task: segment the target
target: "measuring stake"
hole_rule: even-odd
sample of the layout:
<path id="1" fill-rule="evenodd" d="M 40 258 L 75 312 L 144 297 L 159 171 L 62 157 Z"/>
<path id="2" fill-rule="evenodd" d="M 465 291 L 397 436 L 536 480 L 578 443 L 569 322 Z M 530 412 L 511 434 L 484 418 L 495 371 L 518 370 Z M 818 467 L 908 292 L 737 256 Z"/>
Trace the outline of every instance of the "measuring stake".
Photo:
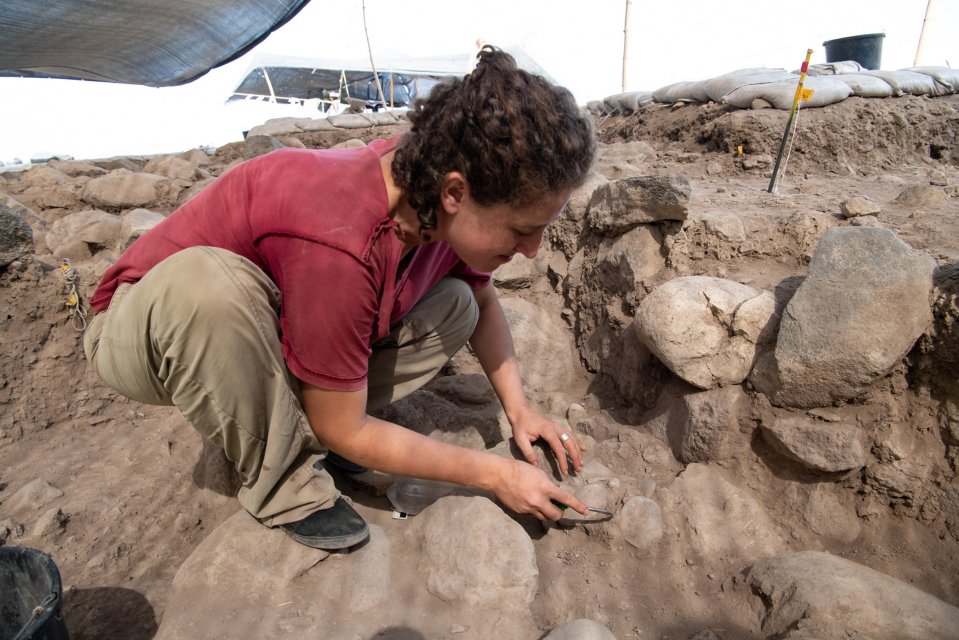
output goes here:
<path id="1" fill-rule="evenodd" d="M 768 190 L 769 193 L 775 193 L 775 188 L 781 162 L 799 102 L 803 96 L 803 85 L 808 69 L 809 63 L 813 49 L 807 49 L 807 53 L 801 68 L 801 73 L 794 99 L 786 125 L 785 130 L 772 174 Z"/>

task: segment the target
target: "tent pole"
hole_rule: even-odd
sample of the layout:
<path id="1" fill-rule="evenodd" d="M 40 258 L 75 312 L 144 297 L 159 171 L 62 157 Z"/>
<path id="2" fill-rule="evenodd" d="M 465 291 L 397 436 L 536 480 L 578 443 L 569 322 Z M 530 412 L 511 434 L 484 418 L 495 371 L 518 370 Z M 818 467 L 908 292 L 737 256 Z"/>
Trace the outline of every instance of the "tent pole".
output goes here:
<path id="1" fill-rule="evenodd" d="M 627 74 L 628 48 L 628 29 L 631 0 L 626 0 L 625 7 L 625 13 L 623 33 L 624 33 L 623 48 L 622 76 L 621 85 L 621 89 L 624 94 L 626 91 Z"/>
<path id="2" fill-rule="evenodd" d="M 373 72 L 375 83 L 377 88 L 381 103 L 385 108 L 386 104 L 386 101 L 377 71 L 373 59 L 369 38 L 366 21 L 365 0 L 363 0 L 362 5 L 364 29 L 370 60 L 371 67 Z"/>
<path id="3" fill-rule="evenodd" d="M 919 66 L 919 62 L 924 45 L 924 40 L 927 27 L 930 21 L 930 17 L 934 0 L 928 0 L 917 48 L 913 66 Z"/>

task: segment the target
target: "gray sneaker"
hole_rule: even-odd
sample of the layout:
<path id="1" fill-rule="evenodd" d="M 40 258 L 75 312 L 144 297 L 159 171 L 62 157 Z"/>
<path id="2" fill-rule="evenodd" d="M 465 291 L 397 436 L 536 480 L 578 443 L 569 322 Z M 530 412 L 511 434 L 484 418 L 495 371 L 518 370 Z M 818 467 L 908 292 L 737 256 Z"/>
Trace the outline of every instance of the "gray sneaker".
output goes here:
<path id="1" fill-rule="evenodd" d="M 319 510 L 299 521 L 278 526 L 296 541 L 307 546 L 328 550 L 344 549 L 361 543 L 369 538 L 369 530 L 366 522 L 345 498 L 339 497 L 331 508 Z"/>

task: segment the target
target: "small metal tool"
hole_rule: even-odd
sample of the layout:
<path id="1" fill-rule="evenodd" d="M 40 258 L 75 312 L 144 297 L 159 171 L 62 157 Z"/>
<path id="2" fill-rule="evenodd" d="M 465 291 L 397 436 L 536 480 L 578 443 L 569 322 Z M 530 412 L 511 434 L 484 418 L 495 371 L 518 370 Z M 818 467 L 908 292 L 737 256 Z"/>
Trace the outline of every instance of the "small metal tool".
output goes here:
<path id="1" fill-rule="evenodd" d="M 614 514 L 612 512 L 607 510 L 593 507 L 587 507 L 588 511 L 608 516 L 612 516 Z M 551 499 L 551 503 L 563 510 L 569 509 L 569 506 L 562 503 L 555 499 Z"/>

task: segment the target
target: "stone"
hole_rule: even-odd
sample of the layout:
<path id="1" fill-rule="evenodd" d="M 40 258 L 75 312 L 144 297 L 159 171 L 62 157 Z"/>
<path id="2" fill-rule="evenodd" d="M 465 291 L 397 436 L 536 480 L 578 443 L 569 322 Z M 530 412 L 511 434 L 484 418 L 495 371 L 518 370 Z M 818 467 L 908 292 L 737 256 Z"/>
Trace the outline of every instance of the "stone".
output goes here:
<path id="1" fill-rule="evenodd" d="M 874 640 L 920 640 L 956 638 L 959 627 L 959 609 L 902 581 L 846 559 L 816 551 L 802 551 L 764 560 L 747 569 L 742 580 L 738 582 L 739 589 L 747 598 L 755 598 L 763 637 L 795 636 L 799 635 L 818 638 L 868 637 Z"/>
<path id="2" fill-rule="evenodd" d="M 688 216 L 689 201 L 691 187 L 687 179 L 680 175 L 672 174 L 664 176 L 643 176 L 629 177 L 600 185 L 593 193 L 589 203 L 587 218 L 590 226 L 598 232 L 608 235 L 618 235 L 640 224 L 670 220 L 684 221 Z"/>
<path id="3" fill-rule="evenodd" d="M 155 226 L 164 220 L 165 216 L 147 209 L 137 208 L 126 213 L 121 216 L 121 226 L 119 236 L 119 248 L 124 251 L 127 248 L 135 241 Z"/>
<path id="4" fill-rule="evenodd" d="M 643 496 L 633 496 L 626 499 L 614 519 L 609 523 L 609 529 L 636 549 L 643 551 L 653 548 L 662 538 L 664 534 L 664 528 L 662 510 L 654 500 Z"/>
<path id="5" fill-rule="evenodd" d="M 842 544 L 851 544 L 857 540 L 861 534 L 862 530 L 860 519 L 853 504 L 844 504 L 833 485 L 823 484 L 817 484 L 812 490 L 805 506 L 803 516 L 806 523 L 814 532 L 832 541 Z"/>
<path id="6" fill-rule="evenodd" d="M 771 166 L 773 163 L 772 157 L 766 154 L 761 154 L 759 155 L 751 155 L 744 158 L 742 165 L 744 169 L 750 170 L 763 168 Z"/>
<path id="7" fill-rule="evenodd" d="M 604 626 L 589 619 L 581 618 L 566 623 L 554 629 L 550 633 L 543 637 L 543 640 L 616 640 L 616 637 Z"/>
<path id="8" fill-rule="evenodd" d="M 773 362 L 763 375 L 751 380 L 756 388 L 779 406 L 802 408 L 821 407 L 858 397 L 876 380 L 885 376 L 902 360 L 929 325 L 932 318 L 929 300 L 934 262 L 929 255 L 911 248 L 888 229 L 868 227 L 832 227 L 824 233 L 812 257 L 808 275 L 786 306 L 780 323 Z"/>
<path id="9" fill-rule="evenodd" d="M 660 502 L 666 522 L 679 532 L 691 549 L 702 557 L 721 562 L 726 561 L 748 562 L 777 555 L 785 551 L 785 541 L 763 506 L 747 492 L 730 482 L 719 469 L 699 463 L 689 464 L 670 486 L 660 491 Z"/>
<path id="10" fill-rule="evenodd" d="M 273 136 L 267 135 L 250 135 L 248 134 L 244 142 L 243 158 L 247 160 L 269 153 L 275 150 L 285 148 L 285 145 Z"/>
<path id="11" fill-rule="evenodd" d="M 498 288 L 511 289 L 521 289 L 528 288 L 535 282 L 545 276 L 549 261 L 550 252 L 540 250 L 532 260 L 518 253 L 514 255 L 510 261 L 496 268 L 493 274 L 493 281 Z"/>
<path id="12" fill-rule="evenodd" d="M 677 458 L 684 463 L 718 461 L 736 458 L 749 448 L 750 434 L 740 431 L 739 418 L 740 414 L 749 403 L 748 397 L 739 385 L 735 385 L 700 392 L 687 394 L 684 398 L 686 411 L 686 419 L 682 424 L 682 431 L 678 438 L 672 434 L 668 434 L 671 444 L 675 440 L 679 440 L 675 449 Z"/>
<path id="13" fill-rule="evenodd" d="M 4 268 L 11 263 L 33 252 L 33 231 L 31 227 L 19 214 L 9 207 L 0 204 L 0 268 Z"/>
<path id="14" fill-rule="evenodd" d="M 866 464 L 866 451 L 861 441 L 862 434 L 858 426 L 848 424 L 823 422 L 808 416 L 777 417 L 773 422 L 763 422 L 760 427 L 763 438 L 777 452 L 811 470 L 827 473 L 836 473 L 860 468 Z"/>
<path id="15" fill-rule="evenodd" d="M 525 386 L 532 390 L 550 390 L 567 387 L 572 381 L 578 361 L 574 351 L 571 336 L 564 326 L 549 310 L 519 298 L 501 298 L 500 302 L 511 331 L 518 361 L 523 363 L 520 373 Z"/>
<path id="16" fill-rule="evenodd" d="M 4 510 L 12 514 L 24 513 L 38 510 L 58 498 L 64 495 L 63 491 L 41 478 L 37 478 L 24 486 L 6 500 L 4 506 Z"/>
<path id="17" fill-rule="evenodd" d="M 650 280 L 665 267 L 665 259 L 662 254 L 662 232 L 654 225 L 640 225 L 615 238 L 607 238 L 602 241 L 597 251 L 594 277 L 606 294 L 621 295 L 628 295 L 638 290 L 643 290 L 644 283 Z"/>
<path id="18" fill-rule="evenodd" d="M 54 507 L 45 512 L 38 520 L 34 527 L 33 535 L 37 537 L 43 537 L 54 536 L 64 531 L 66 525 L 69 519 L 60 508 Z"/>
<path id="19" fill-rule="evenodd" d="M 913 207 L 932 206 L 944 203 L 949 198 L 943 188 L 936 186 L 915 186 L 905 189 L 894 201 L 894 203 L 903 206 Z"/>
<path id="20" fill-rule="evenodd" d="M 525 611 L 536 595 L 539 573 L 532 541 L 522 527 L 486 497 L 449 496 L 442 498 L 415 517 L 408 534 L 422 549 L 421 567 L 430 593 L 448 603 L 511 610 Z"/>
<path id="21" fill-rule="evenodd" d="M 96 207 L 122 209 L 141 207 L 148 207 L 156 203 L 159 197 L 160 187 L 168 179 L 161 176 L 145 173 L 132 173 L 121 169 L 101 177 L 95 178 L 86 183 L 80 192 L 80 196 L 83 201 Z"/>
<path id="22" fill-rule="evenodd" d="M 52 167 L 66 175 L 72 177 L 98 177 L 106 174 L 107 170 L 103 168 L 87 162 L 77 161 L 60 161 L 54 160 L 47 163 Z"/>
<path id="23" fill-rule="evenodd" d="M 723 166 L 718 162 L 710 162 L 707 166 L 706 171 L 708 175 L 716 175 L 721 174 L 723 170 Z"/>
<path id="24" fill-rule="evenodd" d="M 748 375 L 757 356 L 759 346 L 771 338 L 771 325 L 775 324 L 775 301 L 772 295 L 733 281 L 704 276 L 689 276 L 674 279 L 654 289 L 641 303 L 636 313 L 634 327 L 641 342 L 674 373 L 684 380 L 703 389 L 741 383 Z M 745 307 L 749 312 L 740 317 L 739 310 Z"/>
<path id="25" fill-rule="evenodd" d="M 841 213 L 847 218 L 852 218 L 860 216 L 873 215 L 877 215 L 881 210 L 879 206 L 865 197 L 856 196 L 843 201 L 840 205 Z"/>
<path id="26" fill-rule="evenodd" d="M 68 246 L 74 243 L 81 242 L 91 246 L 91 253 L 100 248 L 112 248 L 116 246 L 119 239 L 122 226 L 121 217 L 99 210 L 94 209 L 70 214 L 54 222 L 45 236 L 45 241 L 50 252 L 57 257 L 69 257 L 64 250 Z"/>
<path id="27" fill-rule="evenodd" d="M 391 576 L 391 548 L 390 541 L 383 529 L 375 524 L 369 524 L 370 534 L 369 542 L 351 553 L 349 569 L 350 578 L 346 583 L 346 601 L 348 610 L 359 613 L 373 610 L 388 603 L 392 581 Z"/>
<path id="28" fill-rule="evenodd" d="M 254 630 L 259 629 L 267 612 L 276 618 L 279 604 L 289 601 L 294 581 L 305 578 L 312 568 L 330 556 L 329 552 L 305 546 L 296 542 L 281 530 L 266 528 L 242 509 L 215 528 L 196 548 L 177 570 L 161 623 L 156 635 L 157 640 L 185 640 L 193 638 L 222 638 L 260 636 Z M 223 611 L 224 615 L 210 616 L 209 611 Z"/>
<path id="29" fill-rule="evenodd" d="M 20 177 L 20 182 L 21 188 L 39 187 L 47 189 L 55 185 L 66 183 L 70 181 L 69 176 L 54 167 L 46 165 L 37 165 L 31 167 L 22 173 Z"/>
<path id="30" fill-rule="evenodd" d="M 161 156 L 163 157 L 154 158 L 147 162 L 143 170 L 147 173 L 159 175 L 175 179 L 188 180 L 192 181 L 196 176 L 196 165 L 186 159 L 174 156 Z"/>

